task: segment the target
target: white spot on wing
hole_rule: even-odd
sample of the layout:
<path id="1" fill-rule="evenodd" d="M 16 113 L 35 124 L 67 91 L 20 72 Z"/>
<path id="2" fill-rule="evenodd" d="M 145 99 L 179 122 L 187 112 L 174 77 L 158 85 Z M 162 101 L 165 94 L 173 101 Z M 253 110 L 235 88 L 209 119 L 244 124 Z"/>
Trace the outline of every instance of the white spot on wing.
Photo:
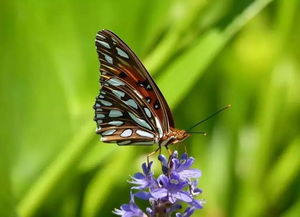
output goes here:
<path id="1" fill-rule="evenodd" d="M 154 135 L 145 131 L 141 130 L 137 130 L 136 133 L 141 136 L 143 137 L 154 138 Z"/>
<path id="2" fill-rule="evenodd" d="M 106 116 L 103 114 L 96 114 L 96 118 L 104 118 Z"/>
<path id="3" fill-rule="evenodd" d="M 129 59 L 129 57 L 127 53 L 121 49 L 117 47 L 116 48 L 118 55 L 119 55 L 125 58 Z"/>
<path id="4" fill-rule="evenodd" d="M 144 110 L 146 114 L 150 119 L 151 117 L 151 113 L 149 109 L 145 107 Z"/>
<path id="5" fill-rule="evenodd" d="M 103 39 L 106 39 L 106 37 L 100 34 L 97 34 L 97 36 Z"/>
<path id="6" fill-rule="evenodd" d="M 126 96 L 125 95 L 125 93 L 121 91 L 117 90 L 112 90 L 113 93 L 119 98 Z"/>
<path id="7" fill-rule="evenodd" d="M 105 106 L 111 106 L 112 104 L 112 103 L 105 100 L 100 100 L 101 103 Z"/>
<path id="8" fill-rule="evenodd" d="M 111 64 L 113 64 L 113 60 L 112 57 L 104 53 L 103 54 L 104 56 L 106 61 Z"/>
<path id="9" fill-rule="evenodd" d="M 143 96 L 139 93 L 140 92 L 134 89 L 134 93 L 138 95 L 140 97 L 138 98 L 143 98 Z"/>
<path id="10" fill-rule="evenodd" d="M 111 38 L 114 44 L 115 44 L 119 43 L 114 39 L 116 38 Z"/>
<path id="11" fill-rule="evenodd" d="M 152 129 L 148 123 L 144 120 L 137 117 L 133 114 L 129 112 L 128 112 L 130 116 L 135 122 L 141 126 L 142 126 L 151 130 L 152 130 Z"/>
<path id="12" fill-rule="evenodd" d="M 111 110 L 109 113 L 109 117 L 121 117 L 123 115 L 121 111 L 117 110 Z"/>
<path id="13" fill-rule="evenodd" d="M 125 101 L 126 104 L 136 109 L 138 108 L 137 104 L 136 103 L 133 99 L 128 99 L 130 100 Z"/>
<path id="14" fill-rule="evenodd" d="M 131 129 L 127 129 L 123 131 L 120 136 L 123 137 L 128 137 L 132 135 L 132 130 Z"/>
<path id="15" fill-rule="evenodd" d="M 121 121 L 111 121 L 109 122 L 108 123 L 108 124 L 116 126 L 120 126 L 125 122 Z"/>
<path id="16" fill-rule="evenodd" d="M 111 135 L 115 132 L 117 131 L 114 129 L 111 130 L 109 130 L 102 132 L 104 133 L 100 133 L 104 136 Z"/>
<path id="17" fill-rule="evenodd" d="M 124 82 L 123 82 L 116 78 L 112 78 L 110 79 L 106 82 L 114 86 L 118 86 L 125 85 Z"/>
<path id="18" fill-rule="evenodd" d="M 157 117 L 155 117 L 156 125 L 158 129 L 159 133 L 159 138 L 162 138 L 163 136 L 163 132 L 161 124 Z"/>
<path id="19" fill-rule="evenodd" d="M 103 46 L 109 49 L 111 48 L 107 42 L 101 41 L 96 39 L 97 42 Z"/>

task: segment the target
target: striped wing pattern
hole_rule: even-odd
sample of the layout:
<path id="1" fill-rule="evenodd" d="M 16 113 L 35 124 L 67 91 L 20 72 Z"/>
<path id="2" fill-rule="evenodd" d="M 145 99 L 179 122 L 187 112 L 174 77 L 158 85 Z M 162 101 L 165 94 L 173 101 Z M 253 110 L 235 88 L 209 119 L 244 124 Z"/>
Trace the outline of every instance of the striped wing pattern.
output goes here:
<path id="1" fill-rule="evenodd" d="M 98 31 L 95 42 L 100 63 L 100 82 L 101 86 L 100 93 L 97 98 L 94 106 L 95 112 L 95 120 L 97 124 L 97 128 L 96 132 L 101 135 L 101 140 L 105 142 L 116 143 L 119 145 L 151 145 L 158 142 L 163 135 L 169 131 L 170 127 L 174 127 L 174 121 L 170 110 L 162 94 L 145 68 L 136 56 L 124 42 L 117 36 L 113 33 L 107 30 Z"/>

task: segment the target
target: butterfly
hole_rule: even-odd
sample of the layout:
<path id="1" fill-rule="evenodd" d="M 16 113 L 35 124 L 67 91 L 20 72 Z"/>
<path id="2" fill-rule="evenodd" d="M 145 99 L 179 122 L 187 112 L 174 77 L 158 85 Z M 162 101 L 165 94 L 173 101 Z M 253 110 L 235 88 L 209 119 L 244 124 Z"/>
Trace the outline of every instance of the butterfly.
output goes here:
<path id="1" fill-rule="evenodd" d="M 169 107 L 164 97 L 156 84 L 146 69 L 138 58 L 134 53 L 119 37 L 109 30 L 102 30 L 97 33 L 95 42 L 100 64 L 100 80 L 101 88 L 94 105 L 95 115 L 94 119 L 97 125 L 96 133 L 101 135 L 101 141 L 109 143 L 116 143 L 121 146 L 127 145 L 150 146 L 158 143 L 159 149 L 180 142 L 190 136 L 185 130 L 177 129 L 175 127 L 173 116 Z"/>

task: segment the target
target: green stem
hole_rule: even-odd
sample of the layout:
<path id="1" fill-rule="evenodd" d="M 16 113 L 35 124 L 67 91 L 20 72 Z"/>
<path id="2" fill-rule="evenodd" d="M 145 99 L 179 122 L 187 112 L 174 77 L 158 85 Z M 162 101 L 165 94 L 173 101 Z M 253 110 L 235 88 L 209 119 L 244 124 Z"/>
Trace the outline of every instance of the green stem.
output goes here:
<path id="1" fill-rule="evenodd" d="M 257 0 L 244 10 L 240 16 L 239 16 L 235 19 L 233 21 L 225 30 L 224 34 L 229 38 L 231 37 L 236 33 L 249 21 L 253 18 L 260 12 L 270 3 L 275 0 Z"/>

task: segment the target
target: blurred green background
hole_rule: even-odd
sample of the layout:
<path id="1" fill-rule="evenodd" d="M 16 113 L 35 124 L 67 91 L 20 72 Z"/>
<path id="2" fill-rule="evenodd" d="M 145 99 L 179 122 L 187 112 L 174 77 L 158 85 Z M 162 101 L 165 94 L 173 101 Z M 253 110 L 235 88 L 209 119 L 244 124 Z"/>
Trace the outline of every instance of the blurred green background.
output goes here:
<path id="1" fill-rule="evenodd" d="M 232 104 L 232 109 L 203 124 L 199 129 L 207 132 L 208 136 L 194 136 L 185 141 L 189 153 L 196 158 L 196 166 L 204 172 L 199 184 L 204 192 L 201 197 L 207 201 L 204 209 L 196 212 L 194 216 L 228 217 L 276 216 L 289 217 L 299 216 L 300 210 L 300 80 L 299 65 L 300 55 L 299 0 L 293 0 L 191 0 L 113 1 L 109 0 L 95 1 L 64 0 L 42 1 L 35 0 L 11 1 L 5 0 L 0 2 L 0 112 L 1 116 L 0 135 L 0 217 L 18 216 L 22 217 L 41 216 L 58 217 L 75 216 L 82 217 L 113 216 L 111 210 L 129 201 L 129 184 L 125 181 L 135 172 L 140 170 L 140 165 L 154 148 L 124 147 L 101 143 L 96 133 L 92 107 L 99 88 L 99 65 L 94 45 L 96 31 L 103 29 L 110 29 L 121 37 L 140 57 L 155 79 L 170 105 L 178 128 L 186 128 L 227 104 Z M 185 151 L 182 145 L 175 147 L 181 152 Z"/>

